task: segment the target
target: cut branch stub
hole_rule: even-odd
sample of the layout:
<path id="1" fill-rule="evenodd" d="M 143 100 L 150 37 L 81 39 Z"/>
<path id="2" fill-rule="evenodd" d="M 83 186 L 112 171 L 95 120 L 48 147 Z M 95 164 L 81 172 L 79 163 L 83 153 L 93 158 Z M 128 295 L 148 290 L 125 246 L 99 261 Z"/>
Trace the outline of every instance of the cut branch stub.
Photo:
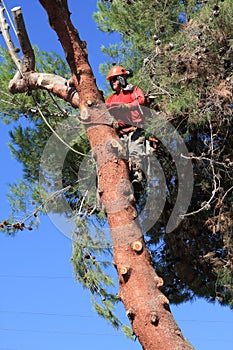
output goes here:
<path id="1" fill-rule="evenodd" d="M 120 266 L 119 271 L 119 279 L 120 283 L 124 283 L 128 282 L 128 281 L 130 277 L 131 272 L 131 268 L 130 268 L 127 266 Z"/>
<path id="2" fill-rule="evenodd" d="M 116 139 L 112 139 L 111 141 L 110 139 L 110 145 L 113 149 L 118 151 L 119 153 L 123 154 L 123 147 L 120 142 Z"/>
<path id="3" fill-rule="evenodd" d="M 134 307 L 130 307 L 130 308 L 126 310 L 126 314 L 131 322 L 132 321 L 133 321 L 136 315 L 136 308 Z"/>
<path id="4" fill-rule="evenodd" d="M 129 272 L 130 271 L 129 267 L 125 266 L 121 266 L 119 270 L 119 272 L 122 276 L 126 276 Z"/>
<path id="5" fill-rule="evenodd" d="M 95 103 L 91 100 L 87 100 L 87 105 L 90 107 Z"/>
<path id="6" fill-rule="evenodd" d="M 83 121 L 85 122 L 86 121 L 89 119 L 89 114 L 88 110 L 85 106 L 81 105 L 80 106 L 80 113 L 79 118 Z"/>
<path id="7" fill-rule="evenodd" d="M 153 313 L 152 311 L 150 317 L 150 321 L 153 325 L 157 326 L 159 322 L 159 317 L 157 313 L 158 312 L 153 311 Z"/>
<path id="8" fill-rule="evenodd" d="M 163 305 L 166 310 L 170 310 L 169 303 L 169 301 L 165 295 L 161 294 L 159 297 L 159 300 Z"/>
<path id="9" fill-rule="evenodd" d="M 162 278 L 158 276 L 157 275 L 154 279 L 156 284 L 156 287 L 160 289 L 163 285 L 164 283 Z"/>
<path id="10" fill-rule="evenodd" d="M 132 243 L 132 248 L 135 252 L 139 253 L 143 251 L 143 245 L 141 241 L 136 241 Z"/>

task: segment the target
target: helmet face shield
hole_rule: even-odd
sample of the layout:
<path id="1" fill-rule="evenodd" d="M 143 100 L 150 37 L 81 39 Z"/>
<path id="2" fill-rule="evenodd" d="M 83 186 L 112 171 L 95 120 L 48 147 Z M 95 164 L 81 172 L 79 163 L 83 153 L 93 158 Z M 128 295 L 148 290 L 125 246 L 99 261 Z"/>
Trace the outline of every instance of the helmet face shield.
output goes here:
<path id="1" fill-rule="evenodd" d="M 125 74 L 124 76 L 118 76 L 117 79 L 119 82 L 121 86 L 121 88 L 125 88 L 127 84 L 126 78 Z"/>
<path id="2" fill-rule="evenodd" d="M 131 70 L 127 70 L 121 66 L 113 66 L 110 70 L 106 79 L 109 81 L 112 89 L 115 90 L 113 87 L 113 83 L 116 81 L 119 81 L 121 90 L 122 89 L 125 89 L 127 86 L 127 78 L 131 77 L 133 76 L 133 72 Z"/>
<path id="3" fill-rule="evenodd" d="M 119 76 L 115 76 L 110 79 L 110 84 L 112 89 L 114 90 L 113 86 L 114 82 L 119 81 L 120 85 L 120 87 L 124 89 L 127 85 L 126 75 L 125 77 L 125 75 L 121 75 Z"/>
<path id="4" fill-rule="evenodd" d="M 115 77 L 110 78 L 110 82 L 111 84 L 117 81 L 118 81 L 118 76 L 113 76 Z"/>

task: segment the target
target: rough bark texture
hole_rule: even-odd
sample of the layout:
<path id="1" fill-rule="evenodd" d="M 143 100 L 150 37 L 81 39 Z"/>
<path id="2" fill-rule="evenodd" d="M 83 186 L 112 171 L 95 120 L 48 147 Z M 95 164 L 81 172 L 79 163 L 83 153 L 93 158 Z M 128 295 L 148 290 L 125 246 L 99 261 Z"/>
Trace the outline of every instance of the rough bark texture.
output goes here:
<path id="1" fill-rule="evenodd" d="M 102 202 L 105 207 L 108 220 L 112 235 L 114 254 L 114 264 L 118 272 L 120 292 L 119 297 L 125 305 L 126 312 L 132 325 L 133 332 L 138 338 L 144 350 L 164 350 L 193 349 L 189 342 L 185 340 L 170 311 L 168 299 L 161 293 L 160 288 L 164 282 L 157 276 L 150 262 L 150 258 L 143 239 L 143 235 L 137 221 L 137 213 L 133 200 L 132 188 L 129 181 L 127 165 L 121 156 L 121 150 L 116 132 L 112 126 L 112 120 L 104 104 L 103 98 L 96 85 L 93 73 L 88 62 L 86 46 L 80 39 L 77 31 L 72 25 L 66 0 L 40 0 L 48 15 L 51 27 L 55 30 L 63 47 L 72 75 L 73 84 L 79 99 L 77 103 L 80 107 L 82 119 L 86 126 L 91 146 L 97 162 L 98 172 L 98 189 Z M 39 88 L 47 88 L 75 106 L 77 104 L 61 93 L 56 93 L 54 77 L 48 75 L 44 76 L 28 71 L 19 82 L 14 81 L 12 92 L 24 92 L 26 82 L 28 89 Z M 64 87 L 65 83 L 59 85 Z M 42 84 L 43 80 L 47 82 Z"/>

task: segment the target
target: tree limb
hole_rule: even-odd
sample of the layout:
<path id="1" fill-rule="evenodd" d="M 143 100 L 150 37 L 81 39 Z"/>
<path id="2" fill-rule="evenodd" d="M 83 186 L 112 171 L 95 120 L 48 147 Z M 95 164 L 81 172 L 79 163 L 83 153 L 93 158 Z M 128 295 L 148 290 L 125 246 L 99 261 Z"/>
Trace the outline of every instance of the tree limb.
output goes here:
<path id="1" fill-rule="evenodd" d="M 3 37 L 8 49 L 8 51 L 19 72 L 21 72 L 23 67 L 23 63 L 19 57 L 18 56 L 12 40 L 9 33 L 9 28 L 10 28 L 4 16 L 4 9 L 0 4 L 0 25 Z"/>
<path id="2" fill-rule="evenodd" d="M 34 52 L 29 39 L 24 22 L 22 11 L 20 7 L 13 7 L 12 12 L 13 17 L 16 27 L 16 31 L 19 42 L 22 49 L 24 59 L 23 62 L 23 72 L 32 71 L 36 70 L 35 69 L 35 57 Z"/>
<path id="3" fill-rule="evenodd" d="M 48 91 L 52 93 L 56 96 L 70 103 L 73 107 L 78 108 L 79 106 L 79 97 L 77 92 L 74 87 L 70 87 L 69 83 L 66 79 L 54 74 L 32 72 L 28 72 L 24 74 L 23 79 L 16 79 L 16 75 L 9 83 L 9 88 L 10 92 L 14 94 L 19 93 L 23 93 L 34 90 L 43 89 Z"/>
<path id="4" fill-rule="evenodd" d="M 88 116 L 91 123 L 86 128 L 91 148 L 97 164 L 98 186 L 101 196 L 101 201 L 106 209 L 106 213 L 112 236 L 114 261 L 117 269 L 120 289 L 119 297 L 124 304 L 134 332 L 145 350 L 155 350 L 180 349 L 189 350 L 194 349 L 183 336 L 171 313 L 168 300 L 160 290 L 162 284 L 151 263 L 150 256 L 145 243 L 139 221 L 137 217 L 137 209 L 133 201 L 126 201 L 129 195 L 133 194 L 130 184 L 128 166 L 123 156 L 113 148 L 108 146 L 114 143 L 118 143 L 119 138 L 115 130 L 109 122 L 112 118 L 105 106 L 103 97 L 96 85 L 96 81 L 88 61 L 86 47 L 79 37 L 78 31 L 74 27 L 70 19 L 70 14 L 66 0 L 39 0 L 48 15 L 50 24 L 57 34 L 65 52 L 66 58 L 71 70 L 73 83 L 80 99 L 81 119 Z M 57 80 L 56 76 L 45 75 L 32 72 L 25 72 L 22 80 L 27 81 L 29 89 L 44 88 L 54 93 Z M 115 207 L 115 203 L 123 203 L 123 206 Z M 135 250 L 135 244 L 140 246 L 139 252 Z M 50 84 L 52 76 L 54 79 Z"/>
<path id="5" fill-rule="evenodd" d="M 23 62 L 18 56 L 9 32 L 9 27 L 4 16 L 4 8 L 0 6 L 0 25 L 4 40 L 6 44 L 10 55 L 17 68 L 17 71 L 14 77 L 9 84 L 9 91 L 14 94 L 19 93 L 23 93 L 34 90 L 43 89 L 50 92 L 69 103 L 75 108 L 79 108 L 79 97 L 77 92 L 73 85 L 69 87 L 69 83 L 66 79 L 54 74 L 40 73 L 35 72 L 35 55 L 28 36 L 24 22 L 22 12 L 20 7 L 13 8 L 12 11 L 16 26 L 16 31 L 23 54 Z"/>
<path id="6" fill-rule="evenodd" d="M 88 55 L 85 42 L 80 39 L 78 31 L 73 25 L 70 18 L 71 12 L 70 14 L 66 0 L 39 0 L 39 1 L 46 11 L 48 15 L 50 24 L 57 34 L 63 48 L 66 58 L 71 70 L 72 80 L 82 102 L 80 105 L 81 114 L 85 116 L 89 114 L 88 107 L 90 103 L 94 106 L 104 102 L 103 96 L 96 86 L 93 72 L 88 61 Z M 107 113 L 102 115 L 102 125 L 106 120 L 106 124 L 109 124 L 109 115 Z"/>

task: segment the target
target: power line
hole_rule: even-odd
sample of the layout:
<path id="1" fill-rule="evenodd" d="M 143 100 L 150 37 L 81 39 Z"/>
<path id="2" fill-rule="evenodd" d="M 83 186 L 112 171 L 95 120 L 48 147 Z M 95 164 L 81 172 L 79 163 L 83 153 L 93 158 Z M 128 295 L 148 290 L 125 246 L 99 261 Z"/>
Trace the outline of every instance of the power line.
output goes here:
<path id="1" fill-rule="evenodd" d="M 5 310 L 0 310 L 0 313 L 15 314 L 35 315 L 48 316 L 52 316 L 71 317 L 90 318 L 98 318 L 98 316 L 92 315 L 85 315 L 73 313 L 73 314 L 53 313 L 42 312 L 30 311 L 23 311 Z M 188 322 L 205 323 L 209 323 L 218 324 L 220 323 L 225 324 L 233 324 L 233 321 L 215 320 L 207 320 L 189 319 L 177 319 L 178 322 Z"/>
<path id="2" fill-rule="evenodd" d="M 107 336 L 114 337 L 112 336 L 119 337 L 124 337 L 126 336 L 122 333 L 123 334 L 103 333 L 85 332 L 70 331 L 58 330 L 45 330 L 31 329 L 27 329 L 9 328 L 0 328 L 0 332 L 22 332 L 39 333 L 56 334 L 69 335 L 88 336 Z"/>
<path id="3" fill-rule="evenodd" d="M 114 337 L 124 337 L 126 336 L 122 333 L 123 334 L 104 333 L 84 332 L 71 331 L 57 330 L 46 330 L 28 329 L 8 328 L 0 328 L 0 332 L 20 332 L 25 333 L 23 332 L 30 333 L 41 333 L 52 334 L 69 335 L 88 336 L 100 336 L 107 337 L 105 336 Z M 218 342 L 223 341 L 223 339 L 206 339 L 206 338 L 202 340 L 204 340 L 210 342 L 214 342 L 212 341 Z M 229 339 L 224 338 L 224 344 L 225 343 L 231 343 L 232 341 L 233 340 Z M 14 349 L 10 349 L 8 350 L 12 350 Z"/>
<path id="4" fill-rule="evenodd" d="M 232 322 L 230 321 L 214 320 L 190 320 L 180 319 L 179 321 L 179 319 L 176 321 L 183 322 L 191 322 L 206 323 L 222 323 L 233 324 L 233 320 Z"/>
<path id="5" fill-rule="evenodd" d="M 89 318 L 98 318 L 98 316 L 90 315 L 72 314 L 53 313 L 40 312 L 22 311 L 18 311 L 4 310 L 0 310 L 0 313 L 15 314 L 33 315 L 50 316 L 54 316 L 71 317 Z"/>
<path id="6" fill-rule="evenodd" d="M 32 278 L 45 279 L 73 279 L 73 277 L 71 276 L 54 276 L 38 275 L 0 275 L 0 278 L 23 278 L 28 279 Z"/>

